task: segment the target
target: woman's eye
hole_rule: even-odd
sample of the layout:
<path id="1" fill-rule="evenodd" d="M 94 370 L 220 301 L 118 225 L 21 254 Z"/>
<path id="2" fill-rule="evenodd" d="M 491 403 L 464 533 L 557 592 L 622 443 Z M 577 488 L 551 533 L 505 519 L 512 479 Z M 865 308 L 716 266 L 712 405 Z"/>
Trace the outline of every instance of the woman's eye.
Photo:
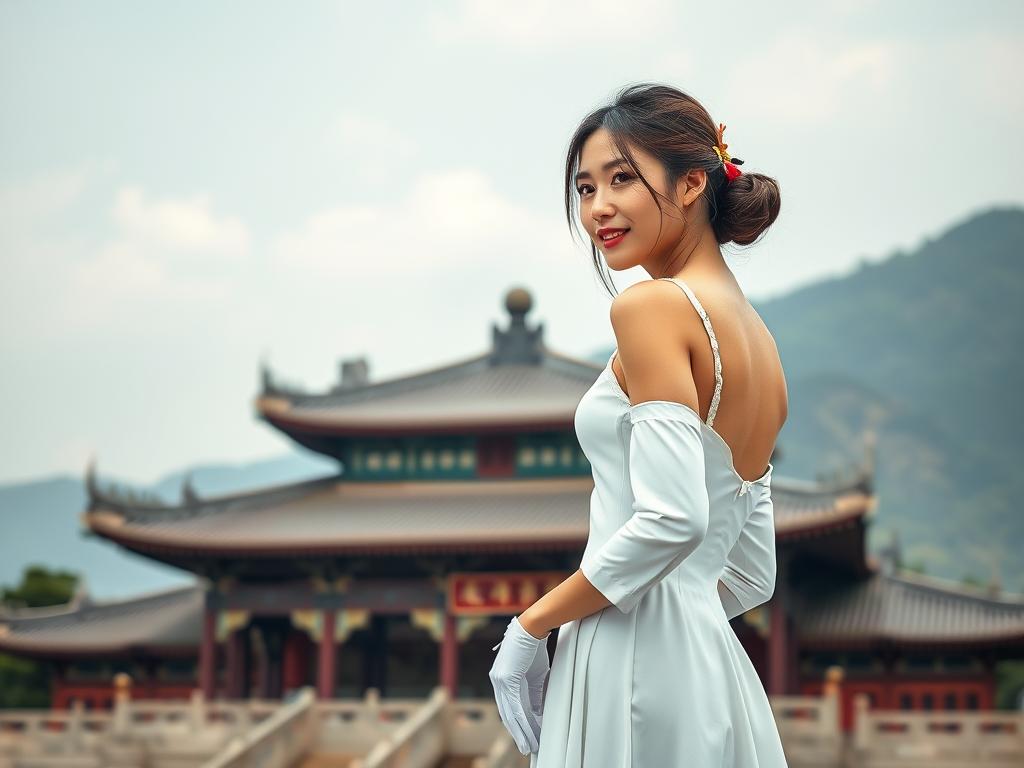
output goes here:
<path id="1" fill-rule="evenodd" d="M 624 181 L 627 181 L 632 178 L 629 173 L 623 172 L 618 172 L 612 176 L 612 180 L 613 182 L 620 176 L 624 177 Z M 577 191 L 581 196 L 587 193 L 587 189 L 589 188 L 589 185 L 582 185 L 577 187 Z"/>
<path id="2" fill-rule="evenodd" d="M 633 177 L 625 171 L 620 171 L 610 178 L 612 181 L 621 176 L 627 177 L 623 180 L 629 181 Z M 580 195 L 586 195 L 588 187 L 590 187 L 590 184 L 582 184 L 576 188 Z"/>

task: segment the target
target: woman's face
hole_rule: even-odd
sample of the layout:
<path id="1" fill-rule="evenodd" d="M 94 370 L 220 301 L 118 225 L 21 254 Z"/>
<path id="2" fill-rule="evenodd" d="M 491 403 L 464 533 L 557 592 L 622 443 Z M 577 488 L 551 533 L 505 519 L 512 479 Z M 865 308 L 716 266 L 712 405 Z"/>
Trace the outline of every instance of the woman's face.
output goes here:
<path id="1" fill-rule="evenodd" d="M 616 150 L 606 129 L 600 127 L 585 142 L 582 148 L 576 182 L 580 203 L 579 208 L 581 224 L 604 255 L 610 269 L 619 271 L 643 264 L 650 274 L 660 273 L 658 266 L 673 262 L 673 251 L 678 249 L 684 229 L 683 213 L 662 197 L 660 210 L 647 188 Z M 664 167 L 657 159 L 643 150 L 629 145 L 636 163 L 648 183 L 663 196 L 685 202 L 691 197 L 685 177 L 680 179 L 675 191 L 681 198 L 669 194 Z M 604 239 L 605 229 L 612 231 L 612 240 Z M 626 230 L 625 235 L 616 236 L 614 230 Z"/>

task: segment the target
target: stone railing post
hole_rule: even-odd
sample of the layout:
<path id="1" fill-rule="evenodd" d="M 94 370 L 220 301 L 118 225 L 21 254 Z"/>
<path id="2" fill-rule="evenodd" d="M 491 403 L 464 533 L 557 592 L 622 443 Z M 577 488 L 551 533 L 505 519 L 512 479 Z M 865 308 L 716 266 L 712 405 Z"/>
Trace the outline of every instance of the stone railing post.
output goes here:
<path id="1" fill-rule="evenodd" d="M 84 725 L 83 721 L 84 715 L 84 702 L 79 698 L 74 701 L 72 705 L 69 719 L 67 724 L 66 735 L 67 742 L 70 748 L 77 752 L 81 752 L 83 745 L 83 739 Z"/>
<path id="2" fill-rule="evenodd" d="M 842 684 L 845 674 L 842 666 L 834 665 L 827 668 L 823 685 L 823 702 L 828 709 L 827 713 L 830 723 L 830 727 L 835 729 L 838 734 L 842 728 L 841 716 L 842 708 Z"/>
<path id="3" fill-rule="evenodd" d="M 206 712 L 206 701 L 204 692 L 200 687 L 192 690 L 190 698 L 189 711 L 189 723 L 191 731 L 196 734 L 200 733 L 205 729 L 207 719 Z"/>
<path id="4" fill-rule="evenodd" d="M 854 747 L 859 751 L 868 751 L 871 746 L 872 738 L 869 708 L 870 700 L 866 693 L 859 693 L 854 696 Z"/>
<path id="5" fill-rule="evenodd" d="M 132 726 L 131 699 L 132 677 L 126 673 L 122 672 L 114 675 L 114 708 L 112 726 L 112 731 L 115 736 L 126 736 L 130 733 Z"/>

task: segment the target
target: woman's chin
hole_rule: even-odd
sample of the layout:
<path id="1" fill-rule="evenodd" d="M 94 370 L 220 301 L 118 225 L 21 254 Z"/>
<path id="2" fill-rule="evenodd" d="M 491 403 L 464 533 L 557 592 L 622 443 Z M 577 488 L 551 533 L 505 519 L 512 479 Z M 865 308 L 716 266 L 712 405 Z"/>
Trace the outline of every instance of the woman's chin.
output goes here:
<path id="1" fill-rule="evenodd" d="M 610 256 L 605 252 L 605 261 L 609 268 L 614 271 L 623 271 L 636 265 L 623 258 L 620 254 L 616 253 Z"/>

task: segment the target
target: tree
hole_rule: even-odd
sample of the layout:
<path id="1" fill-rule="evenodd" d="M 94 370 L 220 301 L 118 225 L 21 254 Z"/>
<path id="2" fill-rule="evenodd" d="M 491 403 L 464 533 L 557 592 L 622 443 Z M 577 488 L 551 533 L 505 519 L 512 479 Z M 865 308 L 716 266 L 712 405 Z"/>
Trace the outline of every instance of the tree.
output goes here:
<path id="1" fill-rule="evenodd" d="M 78 582 L 78 575 L 67 571 L 50 571 L 43 566 L 35 565 L 26 567 L 20 584 L 13 589 L 3 588 L 0 592 L 0 600 L 9 608 L 30 607 L 43 607 L 67 603 L 73 595 Z"/>
<path id="2" fill-rule="evenodd" d="M 0 708 L 46 708 L 50 706 L 50 684 L 51 670 L 48 664 L 0 654 Z M 50 571 L 42 566 L 29 566 L 24 572 L 20 584 L 13 588 L 0 588 L 0 601 L 9 609 L 52 606 L 67 603 L 72 599 L 79 580 L 75 574 L 65 571 Z"/>

